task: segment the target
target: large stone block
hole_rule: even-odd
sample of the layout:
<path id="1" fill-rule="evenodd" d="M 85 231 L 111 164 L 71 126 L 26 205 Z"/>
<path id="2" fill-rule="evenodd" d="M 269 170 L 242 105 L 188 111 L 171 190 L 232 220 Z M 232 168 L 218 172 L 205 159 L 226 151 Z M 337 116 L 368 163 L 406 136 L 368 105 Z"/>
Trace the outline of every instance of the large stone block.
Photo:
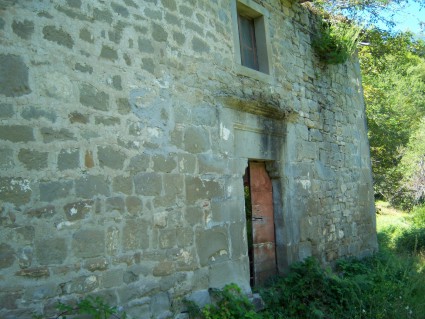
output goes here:
<path id="1" fill-rule="evenodd" d="M 127 8 L 126 7 L 113 2 L 111 4 L 112 9 L 119 15 L 123 17 L 127 17 L 129 16 L 129 12 Z"/>
<path id="2" fill-rule="evenodd" d="M 154 51 L 154 47 L 153 47 L 151 39 L 141 38 L 139 38 L 138 41 L 138 47 L 140 52 L 145 53 L 153 53 Z"/>
<path id="3" fill-rule="evenodd" d="M 100 57 L 113 61 L 117 60 L 118 58 L 118 54 L 116 50 L 108 46 L 104 45 L 101 50 Z"/>
<path id="4" fill-rule="evenodd" d="M 106 259 L 102 257 L 96 257 L 98 258 L 94 258 L 86 260 L 83 267 L 91 272 L 98 271 L 103 271 L 107 269 L 109 264 L 107 259 Z"/>
<path id="5" fill-rule="evenodd" d="M 186 198 L 188 203 L 190 204 L 194 203 L 198 200 L 209 199 L 223 195 L 222 193 L 223 191 L 218 181 L 212 180 L 206 180 L 196 177 L 189 177 L 189 176 L 185 178 L 186 192 Z"/>
<path id="6" fill-rule="evenodd" d="M 36 241 L 35 248 L 35 255 L 39 264 L 41 265 L 45 265 L 62 264 L 67 257 L 68 247 L 67 242 L 65 238 L 57 237 L 52 237 L 50 238 L 45 238 L 41 240 Z"/>
<path id="7" fill-rule="evenodd" d="M 199 259 L 201 266 L 205 266 L 211 264 L 215 262 L 229 259 L 229 245 L 227 231 L 225 228 L 219 227 L 215 227 L 207 230 L 198 230 L 196 234 L 196 241 L 197 251 Z"/>
<path id="8" fill-rule="evenodd" d="M 125 209 L 125 203 L 123 198 L 121 197 L 111 197 L 106 199 L 105 207 L 105 211 L 108 212 L 115 212 L 124 213 Z"/>
<path id="9" fill-rule="evenodd" d="M 127 210 L 128 213 L 135 216 L 138 215 L 142 214 L 142 201 L 139 197 L 135 196 L 127 196 L 125 202 Z"/>
<path id="10" fill-rule="evenodd" d="M 100 283 L 98 277 L 95 275 L 90 275 L 88 276 L 82 276 L 74 279 L 64 285 L 64 290 L 69 294 L 73 293 L 82 294 L 86 294 L 98 288 Z"/>
<path id="11" fill-rule="evenodd" d="M 158 24 L 154 23 L 153 22 L 152 29 L 152 37 L 155 41 L 162 42 L 166 42 L 168 37 L 168 34 L 162 26 Z"/>
<path id="12" fill-rule="evenodd" d="M 40 132 L 45 143 L 55 142 L 62 141 L 74 140 L 75 138 L 74 134 L 69 130 L 65 128 L 57 130 L 54 129 L 50 127 L 45 127 L 40 129 Z"/>
<path id="13" fill-rule="evenodd" d="M 19 249 L 18 252 L 17 257 L 18 255 L 18 260 L 20 268 L 28 268 L 31 266 L 33 258 L 34 253 L 33 251 L 33 247 L 29 246 L 24 246 Z"/>
<path id="14" fill-rule="evenodd" d="M 167 9 L 171 11 L 176 11 L 177 9 L 176 1 L 174 0 L 161 0 L 162 5 Z"/>
<path id="15" fill-rule="evenodd" d="M 58 169 L 61 170 L 74 169 L 80 167 L 79 150 L 77 149 L 71 149 L 69 150 L 63 150 L 59 153 L 58 158 L 58 163 L 57 161 Z"/>
<path id="16" fill-rule="evenodd" d="M 45 109 L 38 107 L 30 106 L 26 108 L 21 112 L 21 116 L 25 119 L 29 120 L 34 119 L 40 119 L 42 118 L 50 121 L 54 123 L 56 121 L 57 117 L 56 113 L 52 111 L 46 111 Z"/>
<path id="17" fill-rule="evenodd" d="M 75 256 L 84 258 L 87 257 L 93 257 L 102 256 L 105 252 L 105 234 L 103 229 L 97 229 L 93 228 L 91 229 L 83 229 L 78 231 L 73 235 L 72 240 L 72 249 Z"/>
<path id="18" fill-rule="evenodd" d="M 54 42 L 58 44 L 66 47 L 70 49 L 74 46 L 74 41 L 69 33 L 68 33 L 61 28 L 59 29 L 54 26 L 44 26 L 43 31 L 44 39 Z"/>
<path id="19" fill-rule="evenodd" d="M 130 159 L 129 169 L 132 171 L 137 172 L 143 172 L 147 170 L 149 168 L 150 164 L 150 156 L 146 154 L 141 154 L 135 156 Z"/>
<path id="20" fill-rule="evenodd" d="M 217 199 L 211 201 L 211 208 L 213 220 L 215 222 L 241 222 L 245 220 L 245 203 L 242 199 L 236 200 L 225 200 Z"/>
<path id="21" fill-rule="evenodd" d="M 149 196 L 160 196 L 162 189 L 162 176 L 157 173 L 138 173 L 134 178 L 135 192 L 140 195 Z"/>
<path id="22" fill-rule="evenodd" d="M 217 263 L 211 266 L 210 270 L 209 283 L 210 288 L 217 288 L 222 289 L 226 285 L 230 283 L 234 283 L 238 285 L 245 293 L 251 292 L 251 288 L 249 282 L 249 267 L 248 258 L 247 258 L 236 261 L 228 261 Z"/>
<path id="23" fill-rule="evenodd" d="M 19 276 L 31 278 L 37 278 L 48 277 L 50 276 L 50 272 L 48 268 L 48 267 L 43 266 L 45 267 L 37 267 L 21 269 L 15 273 L 15 276 Z"/>
<path id="24" fill-rule="evenodd" d="M 89 175 L 78 179 L 75 183 L 76 195 L 82 198 L 91 198 L 98 195 L 102 195 L 109 196 L 110 194 L 110 190 L 109 188 L 110 184 L 108 180 L 103 176 L 99 176 Z"/>
<path id="25" fill-rule="evenodd" d="M 9 244 L 5 243 L 1 243 L 0 246 L 0 269 L 8 268 L 14 264 L 16 257 L 15 251 L 13 249 Z"/>
<path id="26" fill-rule="evenodd" d="M 31 198 L 32 191 L 29 180 L 20 178 L 0 177 L 0 197 L 3 202 L 7 202 L 12 203 L 18 206 L 25 204 L 29 202 Z"/>
<path id="27" fill-rule="evenodd" d="M 48 206 L 43 206 L 39 208 L 30 209 L 26 214 L 30 217 L 41 218 L 49 218 L 54 215 L 56 214 L 56 209 L 54 205 L 46 205 Z"/>
<path id="28" fill-rule="evenodd" d="M 202 223 L 204 220 L 204 212 L 202 208 L 198 206 L 187 206 L 185 210 L 184 216 L 187 223 L 191 225 L 195 225 L 202 224 Z"/>
<path id="29" fill-rule="evenodd" d="M 20 125 L 1 125 L 0 128 L 0 139 L 7 140 L 13 142 L 24 142 L 35 141 L 34 137 L 33 128 L 28 126 Z"/>
<path id="30" fill-rule="evenodd" d="M 170 308 L 171 302 L 170 304 L 170 299 L 168 295 L 168 293 L 163 292 L 157 294 L 152 297 L 150 306 L 152 315 L 157 318 L 169 318 L 172 314 L 168 309 Z"/>
<path id="31" fill-rule="evenodd" d="M 31 93 L 28 77 L 28 68 L 21 57 L 16 55 L 6 54 L 0 54 L 0 93 L 8 97 L 20 96 L 25 95 Z"/>
<path id="32" fill-rule="evenodd" d="M 230 234 L 230 238 L 232 250 L 232 259 L 237 259 L 241 257 L 242 256 L 247 256 L 248 250 L 247 235 L 247 231 L 245 227 L 245 223 L 241 222 L 231 223 L 229 230 Z"/>
<path id="33" fill-rule="evenodd" d="M 197 37 L 193 37 L 192 42 L 192 48 L 195 52 L 202 53 L 209 53 L 210 51 L 210 47 L 208 43 Z"/>
<path id="34" fill-rule="evenodd" d="M 198 156 L 198 160 L 199 172 L 202 174 L 210 173 L 225 174 L 228 170 L 228 160 L 220 157 L 218 156 L 214 156 L 210 154 L 203 154 Z"/>
<path id="35" fill-rule="evenodd" d="M 178 154 L 178 168 L 179 172 L 184 174 L 187 173 L 191 174 L 195 173 L 197 166 L 197 159 L 195 155 L 189 154 Z"/>
<path id="36" fill-rule="evenodd" d="M 192 229 L 193 228 L 178 228 L 177 231 L 177 243 L 178 247 L 187 247 L 192 246 L 192 245 L 194 241 L 194 233 Z"/>
<path id="37" fill-rule="evenodd" d="M 125 225 L 123 229 L 122 240 L 123 249 L 127 251 L 130 250 L 145 249 L 150 246 L 148 229 L 149 229 L 148 224 L 146 221 L 139 219 L 135 219 L 133 220 L 128 220 Z"/>
<path id="38" fill-rule="evenodd" d="M 159 248 L 163 249 L 175 247 L 176 243 L 177 233 L 176 229 L 161 229 L 159 233 Z"/>
<path id="39" fill-rule="evenodd" d="M 64 181 L 42 182 L 39 185 L 40 195 L 40 199 L 41 201 L 50 202 L 59 199 L 67 197 L 70 193 L 71 190 L 73 186 L 73 182 L 72 181 L 68 181 Z"/>
<path id="40" fill-rule="evenodd" d="M 118 287 L 122 285 L 123 283 L 123 270 L 121 269 L 112 269 L 114 270 L 110 270 L 103 273 L 101 281 L 102 287 L 107 288 Z"/>
<path id="41" fill-rule="evenodd" d="M 170 275 L 175 272 L 175 266 L 173 262 L 166 260 L 164 260 L 156 265 L 153 270 L 153 275 L 157 277 L 161 277 Z"/>
<path id="42" fill-rule="evenodd" d="M 13 105 L 8 103 L 0 103 L 0 118 L 10 118 L 13 116 L 14 112 Z"/>
<path id="43" fill-rule="evenodd" d="M 34 24 L 32 21 L 26 20 L 22 21 L 22 22 L 14 20 L 12 24 L 12 28 L 13 32 L 19 36 L 21 38 L 26 40 L 30 39 L 32 34 L 34 31 Z"/>
<path id="44" fill-rule="evenodd" d="M 102 167 L 109 167 L 113 169 L 122 169 L 124 164 L 124 161 L 126 157 L 122 152 L 115 150 L 113 147 L 107 146 L 103 147 L 98 147 L 97 156 L 98 154 L 99 165 Z"/>
<path id="45" fill-rule="evenodd" d="M 113 180 L 112 184 L 113 192 L 116 193 L 123 193 L 128 195 L 132 194 L 133 190 L 133 181 L 131 177 L 120 176 L 116 176 Z"/>
<path id="46" fill-rule="evenodd" d="M 155 206 L 159 207 L 163 207 L 174 206 L 178 202 L 181 197 L 184 187 L 184 176 L 176 174 L 164 174 L 163 179 L 164 189 L 163 196 L 155 197 L 154 202 Z"/>
<path id="47" fill-rule="evenodd" d="M 209 139 L 209 134 L 207 130 L 203 128 L 197 127 L 188 127 L 184 133 L 184 140 L 185 150 L 190 153 L 197 154 L 195 153 L 200 153 L 208 151 L 211 147 Z"/>
<path id="48" fill-rule="evenodd" d="M 109 96 L 107 93 L 100 91 L 94 87 L 88 84 L 80 84 L 80 103 L 86 106 L 91 107 L 97 110 L 106 111 L 109 109 Z"/>
<path id="49" fill-rule="evenodd" d="M 13 290 L 3 291 L 0 294 L 0 306 L 1 304 L 3 309 L 9 309 L 9 310 L 18 308 L 18 303 L 21 298 L 23 294 L 24 293 L 17 288 Z M 6 318 L 7 319 L 14 319 L 15 317 L 16 316 L 12 315 Z"/>
<path id="50" fill-rule="evenodd" d="M 153 169 L 158 172 L 160 172 L 171 173 L 177 166 L 177 162 L 175 158 L 172 154 L 171 154 L 167 156 L 161 155 L 156 155 L 152 157 L 153 165 Z"/>
<path id="51" fill-rule="evenodd" d="M 2 156 L 0 156 L 0 169 L 9 169 L 13 167 L 14 165 L 14 163 L 13 150 L 9 148 L 0 148 L 0 154 L 2 154 Z"/>
<path id="52" fill-rule="evenodd" d="M 106 253 L 109 255 L 114 255 L 118 252 L 120 241 L 120 230 L 115 226 L 111 226 L 107 229 L 106 236 Z"/>
<path id="53" fill-rule="evenodd" d="M 109 10 L 105 9 L 103 10 L 96 8 L 94 8 L 93 13 L 93 18 L 97 21 L 99 21 L 107 23 L 109 25 L 111 25 L 112 21 L 112 14 Z"/>
<path id="54" fill-rule="evenodd" d="M 70 221 L 74 221 L 78 220 L 83 219 L 93 210 L 94 202 L 93 200 L 82 200 L 84 201 L 80 201 L 66 204 L 63 208 L 65 213 L 66 218 Z"/>

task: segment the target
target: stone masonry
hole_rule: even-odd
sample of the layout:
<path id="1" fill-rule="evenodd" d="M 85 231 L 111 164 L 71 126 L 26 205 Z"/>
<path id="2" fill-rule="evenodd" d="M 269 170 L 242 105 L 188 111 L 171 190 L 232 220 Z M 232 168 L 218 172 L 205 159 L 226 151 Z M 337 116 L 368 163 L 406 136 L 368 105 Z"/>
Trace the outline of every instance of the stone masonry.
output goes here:
<path id="1" fill-rule="evenodd" d="M 31 318 L 32 313 L 51 314 L 57 300 L 70 301 L 89 295 L 102 295 L 110 304 L 122 306 L 132 318 L 187 318 L 181 300 L 187 296 L 199 302 L 208 301 L 208 289 L 233 282 L 250 292 L 243 181 L 248 159 L 265 161 L 272 180 L 278 271 L 283 274 L 291 263 L 312 255 L 327 264 L 340 257 L 369 255 L 377 249 L 370 159 L 359 65 L 355 59 L 339 66 L 323 66 L 310 47 L 314 26 L 311 13 L 296 1 L 278 0 L 244 0 L 267 10 L 266 22 L 270 48 L 270 73 L 258 77 L 241 74 L 236 61 L 232 10 L 236 0 L 0 0 L 0 318 Z"/>

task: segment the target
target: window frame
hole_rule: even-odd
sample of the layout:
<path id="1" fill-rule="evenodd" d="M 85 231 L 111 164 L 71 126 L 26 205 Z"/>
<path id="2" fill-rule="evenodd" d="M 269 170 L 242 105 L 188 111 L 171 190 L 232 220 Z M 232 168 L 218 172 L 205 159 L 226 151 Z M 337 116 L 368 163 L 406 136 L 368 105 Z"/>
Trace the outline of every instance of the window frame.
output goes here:
<path id="1" fill-rule="evenodd" d="M 267 82 L 272 82 L 271 53 L 271 48 L 268 22 L 270 15 L 266 8 L 263 7 L 252 0 L 232 0 L 232 11 L 233 33 L 235 47 L 234 52 L 235 69 L 237 73 L 243 75 Z M 239 15 L 251 18 L 254 22 L 256 45 L 258 60 L 258 70 L 242 65 L 241 48 L 239 26 Z"/>

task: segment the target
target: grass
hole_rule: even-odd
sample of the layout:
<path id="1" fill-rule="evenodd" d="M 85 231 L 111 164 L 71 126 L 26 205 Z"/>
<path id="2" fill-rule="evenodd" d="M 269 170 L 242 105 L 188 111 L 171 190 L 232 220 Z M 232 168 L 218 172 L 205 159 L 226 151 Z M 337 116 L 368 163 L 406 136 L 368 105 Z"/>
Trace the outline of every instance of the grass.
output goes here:
<path id="1" fill-rule="evenodd" d="M 407 228 L 411 226 L 410 215 L 402 210 L 399 210 L 393 207 L 387 202 L 380 201 L 375 202 L 377 214 L 376 213 L 377 221 L 377 232 L 379 233 L 389 227 L 403 228 Z"/>
<path id="2" fill-rule="evenodd" d="M 266 304 L 266 310 L 256 313 L 246 305 L 246 299 L 231 286 L 224 289 L 217 304 L 198 311 L 192 318 L 204 318 L 208 319 L 235 318 L 268 319 L 274 318 L 291 319 L 305 318 L 320 319 L 425 319 L 425 207 L 415 209 L 411 214 L 397 210 L 384 202 L 378 202 L 377 224 L 380 252 L 374 256 L 363 259 L 340 259 L 334 269 L 324 268 L 313 258 L 309 258 L 299 263 L 295 263 L 287 276 L 276 278 L 269 287 L 262 290 L 261 294 Z"/>

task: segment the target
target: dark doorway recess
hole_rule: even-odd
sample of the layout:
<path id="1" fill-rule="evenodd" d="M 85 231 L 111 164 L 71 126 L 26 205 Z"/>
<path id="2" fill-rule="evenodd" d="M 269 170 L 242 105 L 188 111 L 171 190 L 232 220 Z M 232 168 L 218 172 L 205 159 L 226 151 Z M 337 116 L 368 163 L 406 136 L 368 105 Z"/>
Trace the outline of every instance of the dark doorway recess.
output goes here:
<path id="1" fill-rule="evenodd" d="M 244 178 L 245 202 L 247 226 L 248 249 L 250 264 L 250 280 L 251 286 L 260 286 L 264 284 L 266 280 L 277 274 L 275 233 L 273 199 L 273 189 L 271 180 L 266 170 L 265 162 L 249 161 Z"/>

